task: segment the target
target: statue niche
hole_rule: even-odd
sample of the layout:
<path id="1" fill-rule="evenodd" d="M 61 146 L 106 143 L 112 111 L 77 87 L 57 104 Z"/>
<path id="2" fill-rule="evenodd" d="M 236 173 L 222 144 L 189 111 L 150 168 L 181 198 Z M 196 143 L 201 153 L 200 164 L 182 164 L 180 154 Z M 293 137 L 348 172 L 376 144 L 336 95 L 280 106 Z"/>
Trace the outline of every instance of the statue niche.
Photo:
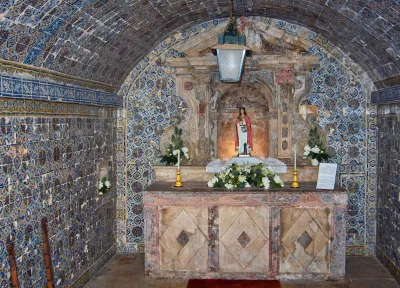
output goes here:
<path id="1" fill-rule="evenodd" d="M 269 156 L 269 128 L 268 117 L 271 98 L 270 93 L 257 87 L 256 84 L 231 84 L 228 88 L 221 93 L 216 105 L 218 123 L 217 128 L 218 158 L 223 159 L 229 159 L 237 155 L 237 151 L 235 151 L 236 120 L 238 116 L 239 107 L 245 107 L 247 114 L 250 118 L 251 122 L 253 141 L 253 146 L 251 150 L 251 155 L 258 157 L 265 157 Z"/>

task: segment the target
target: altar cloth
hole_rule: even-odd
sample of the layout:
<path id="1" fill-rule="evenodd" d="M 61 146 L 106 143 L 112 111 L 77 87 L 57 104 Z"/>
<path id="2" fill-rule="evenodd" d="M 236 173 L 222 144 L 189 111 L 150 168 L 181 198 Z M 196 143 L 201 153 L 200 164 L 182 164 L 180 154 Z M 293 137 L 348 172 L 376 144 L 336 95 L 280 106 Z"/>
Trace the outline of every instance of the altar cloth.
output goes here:
<path id="1" fill-rule="evenodd" d="M 225 169 L 233 164 L 241 165 L 246 163 L 249 164 L 257 164 L 261 163 L 269 169 L 272 170 L 276 173 L 287 173 L 287 165 L 281 161 L 277 159 L 269 157 L 264 159 L 261 159 L 257 157 L 233 157 L 232 159 L 226 160 L 217 159 L 207 164 L 206 168 L 206 172 L 214 173 L 218 173 L 224 171 Z"/>

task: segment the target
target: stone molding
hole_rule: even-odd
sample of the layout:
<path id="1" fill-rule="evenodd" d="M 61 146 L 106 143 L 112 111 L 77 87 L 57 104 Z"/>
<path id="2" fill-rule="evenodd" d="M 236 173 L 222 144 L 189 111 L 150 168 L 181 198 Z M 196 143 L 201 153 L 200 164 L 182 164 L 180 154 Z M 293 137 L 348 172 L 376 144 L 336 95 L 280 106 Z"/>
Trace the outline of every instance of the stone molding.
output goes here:
<path id="1" fill-rule="evenodd" d="M 396 103 L 400 103 L 400 85 L 396 85 L 398 86 L 395 86 L 375 91 L 372 92 L 371 97 L 371 104 L 376 105 L 385 104 Z"/>
<path id="2" fill-rule="evenodd" d="M 114 93 L 91 89 L 47 81 L 25 78 L 18 76 L 0 74 L 1 87 L 0 94 L 0 98 L 11 98 L 31 100 L 38 100 L 43 101 L 73 103 L 89 105 L 110 106 L 118 107 L 122 106 L 122 97 L 118 96 Z"/>
<path id="3" fill-rule="evenodd" d="M 62 73 L 55 71 L 49 69 L 36 67 L 11 61 L 0 59 L 0 69 L 5 70 L 9 73 L 17 72 L 22 73 L 28 73 L 35 76 L 52 79 L 58 81 L 65 82 L 73 84 L 77 84 L 88 88 L 97 89 L 101 89 L 110 92 L 114 92 L 117 88 L 116 86 L 101 82 L 82 78 L 75 76 Z"/>
<path id="4" fill-rule="evenodd" d="M 34 100 L 20 99 L 2 99 L 0 96 L 0 116 L 15 116 L 19 115 L 30 116 L 35 116 L 39 115 L 46 116 L 51 116 L 58 115 L 64 117 L 72 116 L 73 117 L 81 116 L 90 117 L 108 117 L 112 114 L 114 118 L 117 116 L 112 113 L 116 110 L 111 107 L 94 106 L 69 103 L 47 102 Z"/>
<path id="5" fill-rule="evenodd" d="M 270 69 L 279 71 L 284 66 L 294 68 L 294 73 L 304 71 L 309 71 L 319 62 L 319 57 L 312 55 L 255 55 L 251 57 L 246 57 L 244 69 Z M 216 56 L 210 55 L 203 56 L 188 57 L 176 58 L 169 58 L 165 60 L 176 69 L 176 75 L 181 75 L 190 74 L 196 71 L 217 71 L 218 65 Z"/>

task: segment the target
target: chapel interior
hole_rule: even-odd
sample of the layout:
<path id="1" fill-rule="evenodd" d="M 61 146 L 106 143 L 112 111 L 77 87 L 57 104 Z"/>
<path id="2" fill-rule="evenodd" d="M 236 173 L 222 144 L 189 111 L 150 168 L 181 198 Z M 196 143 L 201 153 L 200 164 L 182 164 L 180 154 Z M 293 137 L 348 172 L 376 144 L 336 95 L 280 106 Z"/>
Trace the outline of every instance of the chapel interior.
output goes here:
<path id="1" fill-rule="evenodd" d="M 263 280 L 280 280 L 281 287 L 400 287 L 400 0 L 9 0 L 0 3 L 0 287 L 186 287 L 188 279 L 201 278 Z M 239 107 L 245 107 L 252 126 L 251 156 L 285 167 L 285 172 L 277 172 L 285 183 L 283 188 L 245 190 L 214 189 L 206 186 L 214 174 L 208 170 L 210 163 L 220 164 L 235 158 L 235 126 Z M 248 48 L 239 81 L 222 81 L 215 48 L 232 20 Z M 329 155 L 328 163 L 337 163 L 334 190 L 315 190 L 319 168 L 302 156 L 312 128 L 316 130 Z M 159 161 L 168 151 L 176 127 L 182 130 L 182 140 L 191 158 L 182 160 L 179 171 L 174 165 L 166 166 Z M 301 188 L 290 188 L 295 174 Z M 179 176 L 184 187 L 173 187 Z"/>

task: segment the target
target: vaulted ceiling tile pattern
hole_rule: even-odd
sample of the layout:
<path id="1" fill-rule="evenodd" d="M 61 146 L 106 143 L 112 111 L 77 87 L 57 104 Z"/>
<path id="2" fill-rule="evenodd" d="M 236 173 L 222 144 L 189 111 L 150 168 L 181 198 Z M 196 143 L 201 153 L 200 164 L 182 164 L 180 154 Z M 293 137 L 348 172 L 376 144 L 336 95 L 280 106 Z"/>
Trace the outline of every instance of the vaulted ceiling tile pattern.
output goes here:
<path id="1" fill-rule="evenodd" d="M 227 0 L 59 0 L 11 0 L 0 3 L 0 53 L 2 59 L 43 67 L 65 73 L 114 85 L 119 85 L 138 62 L 158 43 L 177 28 L 213 19 L 228 17 L 230 13 L 230 4 Z M 234 0 L 234 8 L 238 16 L 263 16 L 281 19 L 304 26 L 323 35 L 345 51 L 376 81 L 398 75 L 400 70 L 400 0 L 395 0 Z"/>

